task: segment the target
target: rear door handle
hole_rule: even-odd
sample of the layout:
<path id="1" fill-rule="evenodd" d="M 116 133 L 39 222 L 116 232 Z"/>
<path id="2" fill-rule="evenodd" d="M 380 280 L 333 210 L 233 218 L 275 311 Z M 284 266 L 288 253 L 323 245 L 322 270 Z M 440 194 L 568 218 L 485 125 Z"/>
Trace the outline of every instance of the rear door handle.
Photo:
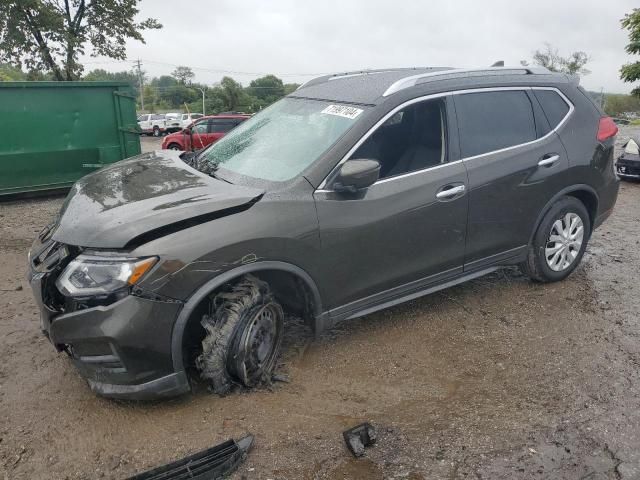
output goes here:
<path id="1" fill-rule="evenodd" d="M 558 154 L 555 154 L 551 155 L 546 155 L 538 162 L 538 166 L 550 166 L 554 164 L 560 158 Z"/>
<path id="2" fill-rule="evenodd" d="M 457 196 L 465 192 L 465 185 L 459 185 L 450 188 L 439 191 L 436 195 L 436 199 L 449 199 L 453 197 Z"/>

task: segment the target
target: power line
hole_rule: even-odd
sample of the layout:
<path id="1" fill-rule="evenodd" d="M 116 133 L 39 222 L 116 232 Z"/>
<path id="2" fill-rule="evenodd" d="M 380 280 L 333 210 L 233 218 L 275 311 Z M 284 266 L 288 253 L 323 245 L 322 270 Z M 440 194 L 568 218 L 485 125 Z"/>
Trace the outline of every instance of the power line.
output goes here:
<path id="1" fill-rule="evenodd" d="M 263 72 L 257 72 L 239 71 L 220 68 L 211 68 L 176 64 L 145 59 L 141 59 L 148 64 L 155 64 L 173 67 L 186 66 L 190 69 L 215 73 L 241 75 L 248 75 L 263 76 L 272 74 L 285 77 L 288 76 L 319 76 L 327 74 L 325 73 L 309 73 L 295 72 L 285 73 Z M 121 60 L 114 60 L 110 61 L 96 61 L 84 62 L 85 65 L 96 64 L 128 63 L 127 61 Z M 137 62 L 141 62 L 139 58 Z"/>

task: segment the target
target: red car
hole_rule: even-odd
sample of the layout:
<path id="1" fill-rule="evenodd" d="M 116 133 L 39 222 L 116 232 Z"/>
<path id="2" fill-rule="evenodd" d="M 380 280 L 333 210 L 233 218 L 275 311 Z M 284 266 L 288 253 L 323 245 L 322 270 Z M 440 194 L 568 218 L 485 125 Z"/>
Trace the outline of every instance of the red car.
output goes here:
<path id="1" fill-rule="evenodd" d="M 215 142 L 221 138 L 230 130 L 250 117 L 250 115 L 242 114 L 235 114 L 231 115 L 219 115 L 202 117 L 189 126 L 178 132 L 167 135 L 163 140 L 162 145 L 162 149 L 168 149 L 190 151 L 201 149 Z"/>

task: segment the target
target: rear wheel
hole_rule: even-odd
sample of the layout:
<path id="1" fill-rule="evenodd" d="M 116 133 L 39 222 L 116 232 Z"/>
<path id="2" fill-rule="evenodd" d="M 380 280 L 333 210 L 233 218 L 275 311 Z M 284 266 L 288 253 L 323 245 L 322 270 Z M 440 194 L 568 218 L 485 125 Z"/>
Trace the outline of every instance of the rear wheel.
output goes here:
<path id="1" fill-rule="evenodd" d="M 527 256 L 527 260 L 521 264 L 521 269 L 535 281 L 548 282 L 563 280 L 577 267 L 582 258 L 588 242 L 591 231 L 590 217 L 583 203 L 574 197 L 563 197 L 553 205 L 544 217 L 537 230 Z"/>
<path id="2" fill-rule="evenodd" d="M 154 137 L 159 137 L 160 135 L 160 130 L 158 126 L 154 126 L 153 128 L 153 132 L 152 132 Z"/>
<path id="3" fill-rule="evenodd" d="M 211 314 L 204 315 L 201 321 L 206 333 L 202 343 L 202 353 L 196 358 L 196 365 L 202 378 L 208 381 L 213 391 L 219 394 L 226 394 L 233 384 L 241 384 L 248 387 L 256 386 L 264 380 L 269 380 L 276 362 L 282 342 L 284 319 L 283 309 L 274 299 L 267 283 L 249 275 L 237 282 L 227 290 L 216 295 L 212 301 Z"/>

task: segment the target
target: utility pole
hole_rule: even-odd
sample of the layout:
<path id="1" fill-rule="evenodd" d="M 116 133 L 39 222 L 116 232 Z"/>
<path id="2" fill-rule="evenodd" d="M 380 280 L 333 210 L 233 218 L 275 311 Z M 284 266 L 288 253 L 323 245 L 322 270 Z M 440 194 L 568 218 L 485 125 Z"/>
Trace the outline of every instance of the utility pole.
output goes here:
<path id="1" fill-rule="evenodd" d="M 143 77 L 141 69 L 142 64 L 141 63 L 140 59 L 138 59 L 136 63 L 135 61 L 137 67 L 139 80 L 140 99 L 141 103 L 141 110 L 144 110 L 144 100 L 143 81 Z"/>
<path id="2" fill-rule="evenodd" d="M 202 114 L 205 115 L 206 115 L 205 110 L 205 90 L 201 88 L 197 88 L 202 94 Z"/>

